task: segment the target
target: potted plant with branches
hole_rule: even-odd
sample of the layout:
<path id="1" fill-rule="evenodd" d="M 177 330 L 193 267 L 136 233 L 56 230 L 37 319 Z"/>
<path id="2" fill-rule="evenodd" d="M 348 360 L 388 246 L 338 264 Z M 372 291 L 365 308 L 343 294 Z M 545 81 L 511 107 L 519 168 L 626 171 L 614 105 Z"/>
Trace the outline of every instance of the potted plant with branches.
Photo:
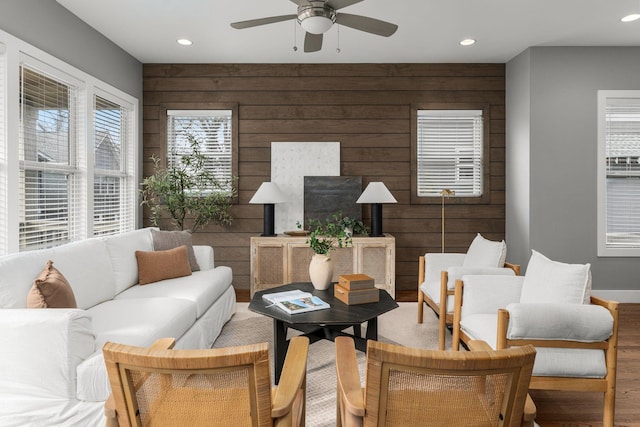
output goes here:
<path id="1" fill-rule="evenodd" d="M 222 226 L 230 225 L 233 219 L 229 211 L 236 193 L 234 182 L 219 182 L 212 171 L 206 167 L 207 157 L 201 152 L 199 142 L 193 135 L 187 135 L 190 151 L 182 155 L 179 162 L 169 165 L 165 168 L 160 165 L 160 158 L 154 155 L 151 158 L 154 164 L 154 173 L 150 176 L 145 178 L 142 183 L 142 205 L 149 207 L 151 224 L 157 226 L 166 213 L 170 216 L 174 228 L 182 230 L 189 228 L 191 232 L 195 232 L 211 222 Z"/>
<path id="2" fill-rule="evenodd" d="M 309 235 L 306 242 L 314 253 L 309 266 L 309 273 L 311 281 L 315 288 L 321 290 L 327 289 L 331 283 L 333 275 L 333 262 L 330 256 L 331 251 L 338 248 L 347 247 L 353 243 L 350 235 L 346 233 L 344 226 L 340 223 L 338 214 L 333 216 L 333 220 L 327 219 L 324 221 L 313 219 L 308 219 Z M 297 227 L 302 230 L 302 225 L 298 221 Z"/>

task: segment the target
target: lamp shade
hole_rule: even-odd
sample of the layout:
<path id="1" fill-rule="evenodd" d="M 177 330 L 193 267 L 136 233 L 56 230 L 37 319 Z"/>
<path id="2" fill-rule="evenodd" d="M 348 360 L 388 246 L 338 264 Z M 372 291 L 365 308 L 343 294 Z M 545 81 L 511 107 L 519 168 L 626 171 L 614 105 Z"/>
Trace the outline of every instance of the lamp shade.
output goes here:
<path id="1" fill-rule="evenodd" d="M 370 182 L 356 202 L 357 203 L 371 204 L 376 203 L 397 203 L 397 201 L 391 193 L 384 184 L 383 182 Z"/>
<path id="2" fill-rule="evenodd" d="M 251 204 L 270 204 L 283 203 L 288 199 L 286 197 L 279 188 L 274 182 L 263 182 L 249 202 Z"/>

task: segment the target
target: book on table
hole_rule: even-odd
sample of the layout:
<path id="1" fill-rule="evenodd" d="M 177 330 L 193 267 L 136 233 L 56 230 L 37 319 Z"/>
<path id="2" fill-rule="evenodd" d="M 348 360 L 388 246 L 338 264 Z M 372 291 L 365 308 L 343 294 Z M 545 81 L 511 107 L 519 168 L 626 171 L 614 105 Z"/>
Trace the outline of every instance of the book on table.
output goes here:
<path id="1" fill-rule="evenodd" d="M 318 310 L 330 308 L 330 305 L 318 297 L 310 293 L 299 290 L 295 290 L 291 291 L 287 291 L 274 293 L 264 294 L 262 299 L 290 314 L 294 314 Z"/>

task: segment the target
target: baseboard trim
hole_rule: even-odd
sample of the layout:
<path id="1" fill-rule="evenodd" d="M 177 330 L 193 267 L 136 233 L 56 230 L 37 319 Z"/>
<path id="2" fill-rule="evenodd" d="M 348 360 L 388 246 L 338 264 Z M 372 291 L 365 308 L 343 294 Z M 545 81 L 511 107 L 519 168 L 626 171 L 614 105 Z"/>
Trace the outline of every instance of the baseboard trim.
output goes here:
<path id="1" fill-rule="evenodd" d="M 607 300 L 611 300 L 616 301 L 622 303 L 640 303 L 640 290 L 599 290 L 592 290 L 593 295 Z"/>

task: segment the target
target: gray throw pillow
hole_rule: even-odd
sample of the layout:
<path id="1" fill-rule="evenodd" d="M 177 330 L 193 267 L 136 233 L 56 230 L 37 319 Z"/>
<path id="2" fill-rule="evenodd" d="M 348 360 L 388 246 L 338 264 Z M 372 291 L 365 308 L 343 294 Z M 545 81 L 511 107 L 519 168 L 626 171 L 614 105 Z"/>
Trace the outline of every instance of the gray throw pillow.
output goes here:
<path id="1" fill-rule="evenodd" d="M 195 256 L 192 243 L 192 234 L 186 231 L 164 231 L 153 229 L 151 229 L 154 251 L 163 251 L 176 248 L 183 245 L 187 247 L 187 250 L 191 271 L 199 271 L 200 269 Z"/>

